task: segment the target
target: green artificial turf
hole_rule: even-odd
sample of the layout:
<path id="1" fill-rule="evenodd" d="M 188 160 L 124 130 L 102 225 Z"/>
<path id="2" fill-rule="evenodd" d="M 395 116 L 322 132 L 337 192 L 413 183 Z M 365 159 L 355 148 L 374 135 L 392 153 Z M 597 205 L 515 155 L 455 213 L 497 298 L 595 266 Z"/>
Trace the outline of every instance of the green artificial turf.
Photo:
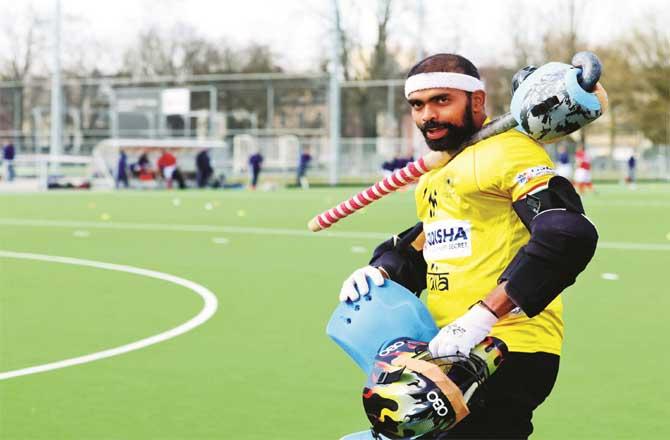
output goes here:
<path id="1" fill-rule="evenodd" d="M 307 234 L 305 224 L 313 215 L 351 195 L 355 188 L 265 192 L 227 191 L 0 194 L 0 250 L 62 256 L 128 265 L 168 273 L 197 282 L 217 294 L 218 312 L 200 327 L 173 339 L 126 354 L 81 365 L 0 381 L 0 439 L 332 439 L 367 427 L 360 396 L 364 375 L 325 334 L 325 326 L 335 305 L 342 280 L 368 260 L 370 252 L 386 233 L 399 232 L 415 222 L 412 191 L 390 196 L 332 228 L 332 233 Z M 535 413 L 535 439 L 569 439 L 662 438 L 670 437 L 667 374 L 670 295 L 664 276 L 670 268 L 670 185 L 648 184 L 634 191 L 617 185 L 603 186 L 583 198 L 590 218 L 598 225 L 602 245 L 585 273 L 565 296 L 566 335 L 558 382 L 547 402 Z M 203 306 L 201 297 L 186 288 L 140 275 L 58 263 L 0 257 L 0 373 L 104 350 L 158 334 L 193 318 Z M 604 274 L 616 274 L 616 280 L 602 278 Z"/>

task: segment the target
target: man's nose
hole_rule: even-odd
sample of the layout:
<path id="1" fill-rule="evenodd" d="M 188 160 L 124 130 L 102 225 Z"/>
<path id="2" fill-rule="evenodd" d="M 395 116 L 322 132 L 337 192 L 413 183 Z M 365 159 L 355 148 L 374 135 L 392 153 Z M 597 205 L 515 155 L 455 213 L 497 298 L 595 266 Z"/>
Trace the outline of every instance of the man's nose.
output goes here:
<path id="1" fill-rule="evenodd" d="M 421 118 L 424 123 L 429 121 L 434 120 L 437 118 L 437 114 L 433 108 L 433 107 L 429 105 L 425 105 L 422 113 Z"/>

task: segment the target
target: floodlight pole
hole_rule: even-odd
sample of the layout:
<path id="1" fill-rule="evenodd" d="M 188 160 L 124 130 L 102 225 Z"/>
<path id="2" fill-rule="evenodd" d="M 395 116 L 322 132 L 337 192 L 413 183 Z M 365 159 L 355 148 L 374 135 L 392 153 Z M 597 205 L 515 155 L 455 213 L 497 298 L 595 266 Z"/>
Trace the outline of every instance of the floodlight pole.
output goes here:
<path id="1" fill-rule="evenodd" d="M 62 86 L 61 81 L 61 52 L 60 48 L 61 18 L 61 0 L 55 0 L 53 21 L 52 26 L 52 53 L 53 57 L 52 62 L 51 91 L 51 111 L 50 134 L 50 156 L 57 156 L 62 154 L 62 101 L 61 90 Z"/>
<path id="2" fill-rule="evenodd" d="M 425 9 L 424 0 L 416 0 L 417 26 L 417 33 L 416 38 L 418 49 L 417 51 L 419 59 L 423 59 L 427 56 L 426 51 L 424 39 L 426 22 L 425 17 Z"/>
<path id="3" fill-rule="evenodd" d="M 338 182 L 338 171 L 340 140 L 340 115 L 341 111 L 340 98 L 340 74 L 341 70 L 340 65 L 341 41 L 340 36 L 340 19 L 338 7 L 338 0 L 332 0 L 332 8 L 334 28 L 332 34 L 331 68 L 329 86 L 329 123 L 331 159 L 329 181 L 330 185 L 336 185 Z"/>
<path id="4" fill-rule="evenodd" d="M 424 0 L 417 0 L 416 3 L 417 27 L 416 42 L 417 47 L 416 47 L 418 58 L 417 62 L 423 59 L 427 56 L 425 41 L 423 36 L 426 34 L 426 21 Z M 421 133 L 417 128 L 412 128 L 412 141 L 413 157 L 417 158 L 422 156 L 426 150 L 423 147 L 424 143 L 424 139 Z"/>

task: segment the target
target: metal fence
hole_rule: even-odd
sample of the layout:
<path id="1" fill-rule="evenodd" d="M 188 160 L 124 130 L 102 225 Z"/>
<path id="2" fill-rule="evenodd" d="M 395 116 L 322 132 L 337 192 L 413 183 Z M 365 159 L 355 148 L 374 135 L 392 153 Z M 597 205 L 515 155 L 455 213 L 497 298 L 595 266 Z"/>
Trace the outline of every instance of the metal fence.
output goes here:
<path id="1" fill-rule="evenodd" d="M 312 178 L 326 182 L 334 169 L 340 181 L 369 181 L 380 176 L 382 163 L 396 156 L 418 155 L 426 149 L 412 122 L 403 95 L 403 80 L 352 81 L 340 83 L 340 136 L 337 155 L 330 149 L 328 76 L 324 74 L 304 75 L 270 74 L 234 74 L 230 75 L 204 75 L 185 78 L 161 77 L 140 80 L 127 78 L 98 78 L 72 79 L 63 82 L 63 154 L 90 155 L 96 145 L 108 138 L 180 139 L 210 139 L 222 141 L 231 147 L 221 165 L 227 173 L 243 175 L 235 163 L 235 136 L 250 135 L 266 148 L 276 148 L 280 138 L 290 134 L 297 139 L 298 151 L 309 150 L 314 159 L 309 173 Z M 48 153 L 50 140 L 50 83 L 45 79 L 22 83 L 10 82 L 0 83 L 0 140 L 14 143 L 18 155 Z M 597 123 L 590 130 L 588 149 L 594 152 L 594 178 L 619 179 L 624 173 L 628 150 L 638 155 L 638 177 L 643 178 L 667 178 L 670 174 L 670 153 L 667 147 L 650 146 L 640 137 L 619 142 L 612 148 L 592 134 L 606 133 L 608 128 Z M 294 157 L 267 171 L 289 180 L 295 172 L 299 156 Z M 174 90 L 186 93 L 180 109 L 172 110 Z M 554 146 L 547 146 L 551 154 L 555 153 Z"/>

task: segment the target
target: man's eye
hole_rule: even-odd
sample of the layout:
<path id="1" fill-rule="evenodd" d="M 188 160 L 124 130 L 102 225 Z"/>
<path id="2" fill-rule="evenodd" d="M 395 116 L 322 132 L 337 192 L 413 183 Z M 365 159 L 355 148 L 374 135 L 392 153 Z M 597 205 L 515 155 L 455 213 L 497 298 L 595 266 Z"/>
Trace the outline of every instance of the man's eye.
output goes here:
<path id="1" fill-rule="evenodd" d="M 449 98 L 447 96 L 443 96 L 438 99 L 439 104 L 440 103 L 443 104 L 448 102 L 449 100 Z"/>
<path id="2" fill-rule="evenodd" d="M 415 102 L 411 104 L 411 105 L 413 109 L 418 109 L 422 108 L 423 104 L 424 103 L 416 102 Z"/>

